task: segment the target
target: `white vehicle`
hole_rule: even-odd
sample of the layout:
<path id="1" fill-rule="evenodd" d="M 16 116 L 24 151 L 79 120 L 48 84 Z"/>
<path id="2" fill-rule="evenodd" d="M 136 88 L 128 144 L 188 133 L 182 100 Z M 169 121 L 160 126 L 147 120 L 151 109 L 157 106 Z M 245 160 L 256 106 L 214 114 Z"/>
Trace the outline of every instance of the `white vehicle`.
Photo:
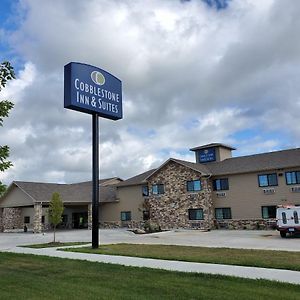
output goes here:
<path id="1" fill-rule="evenodd" d="M 300 217 L 300 206 L 283 206 L 281 207 L 277 207 L 276 215 L 277 229 L 280 233 L 281 237 L 286 237 L 287 233 L 291 234 L 295 234 L 300 233 L 300 225 L 299 221 Z"/>

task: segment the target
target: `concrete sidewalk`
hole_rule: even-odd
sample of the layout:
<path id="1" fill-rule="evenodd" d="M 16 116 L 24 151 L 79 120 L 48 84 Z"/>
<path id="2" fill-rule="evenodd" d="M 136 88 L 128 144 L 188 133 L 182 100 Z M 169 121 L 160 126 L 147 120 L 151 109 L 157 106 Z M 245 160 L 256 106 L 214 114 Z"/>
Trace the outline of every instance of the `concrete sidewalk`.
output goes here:
<path id="1" fill-rule="evenodd" d="M 64 258 L 73 259 L 85 260 L 93 262 L 97 262 L 117 264 L 128 266 L 140 267 L 144 267 L 174 271 L 216 274 L 246 278 L 253 279 L 264 279 L 296 284 L 300 284 L 300 272 L 295 271 L 249 267 L 237 266 L 214 264 L 174 261 L 153 259 L 121 256 L 116 256 L 93 254 L 57 251 L 57 248 L 51 248 L 35 249 L 29 248 L 15 247 L 1 251 L 8 252 L 41 255 Z"/>

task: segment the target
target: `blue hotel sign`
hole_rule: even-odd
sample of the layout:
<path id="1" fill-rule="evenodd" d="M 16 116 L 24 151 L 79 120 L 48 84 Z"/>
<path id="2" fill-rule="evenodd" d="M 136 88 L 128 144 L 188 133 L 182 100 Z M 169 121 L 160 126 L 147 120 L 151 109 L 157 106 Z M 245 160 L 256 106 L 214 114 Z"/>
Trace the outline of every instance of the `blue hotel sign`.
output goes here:
<path id="1" fill-rule="evenodd" d="M 97 114 L 98 116 L 114 120 L 122 119 L 122 83 L 119 79 L 107 72 L 99 68 L 85 64 L 72 62 L 64 66 L 64 107 L 70 109 L 91 114 Z"/>
<path id="2" fill-rule="evenodd" d="M 199 161 L 202 162 L 208 162 L 215 161 L 216 159 L 216 157 L 215 148 L 210 148 L 206 149 L 203 149 L 199 150 Z"/>

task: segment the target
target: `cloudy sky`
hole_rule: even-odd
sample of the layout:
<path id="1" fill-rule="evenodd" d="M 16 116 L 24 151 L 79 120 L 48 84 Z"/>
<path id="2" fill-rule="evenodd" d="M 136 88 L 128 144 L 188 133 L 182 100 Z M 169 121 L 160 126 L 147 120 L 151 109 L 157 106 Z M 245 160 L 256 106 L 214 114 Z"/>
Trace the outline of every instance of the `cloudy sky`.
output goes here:
<path id="1" fill-rule="evenodd" d="M 97 66 L 117 76 L 123 83 L 123 103 L 124 119 L 118 121 L 100 120 L 101 177 L 118 176 L 125 179 L 160 164 L 170 156 L 193 161 L 194 157 L 189 148 L 212 142 L 222 142 L 236 147 L 235 156 L 296 147 L 300 147 L 300 38 L 300 1 L 256 0 L 193 0 L 189 1 L 163 0 L 71 0 L 22 0 L 18 1 L 0 0 L 0 60 L 10 60 L 16 69 L 17 78 L 0 93 L 0 99 L 11 99 L 16 105 L 0 130 L 0 145 L 7 144 L 11 147 L 11 159 L 14 165 L 10 170 L 0 174 L 0 180 L 7 184 L 13 180 L 59 182 L 76 182 L 91 179 L 91 116 L 63 108 L 63 66 L 71 61 L 81 62 Z"/>

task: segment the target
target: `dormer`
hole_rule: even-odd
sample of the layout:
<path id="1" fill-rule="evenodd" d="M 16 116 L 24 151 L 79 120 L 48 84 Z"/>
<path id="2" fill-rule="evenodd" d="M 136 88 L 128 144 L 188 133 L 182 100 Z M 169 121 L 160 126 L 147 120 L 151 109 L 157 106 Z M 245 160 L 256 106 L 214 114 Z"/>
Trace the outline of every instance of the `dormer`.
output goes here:
<path id="1" fill-rule="evenodd" d="M 196 162 L 199 163 L 205 163 L 216 162 L 224 160 L 232 157 L 232 150 L 236 150 L 237 149 L 224 144 L 218 143 L 213 143 L 209 144 L 192 148 L 189 150 L 195 152 Z"/>

